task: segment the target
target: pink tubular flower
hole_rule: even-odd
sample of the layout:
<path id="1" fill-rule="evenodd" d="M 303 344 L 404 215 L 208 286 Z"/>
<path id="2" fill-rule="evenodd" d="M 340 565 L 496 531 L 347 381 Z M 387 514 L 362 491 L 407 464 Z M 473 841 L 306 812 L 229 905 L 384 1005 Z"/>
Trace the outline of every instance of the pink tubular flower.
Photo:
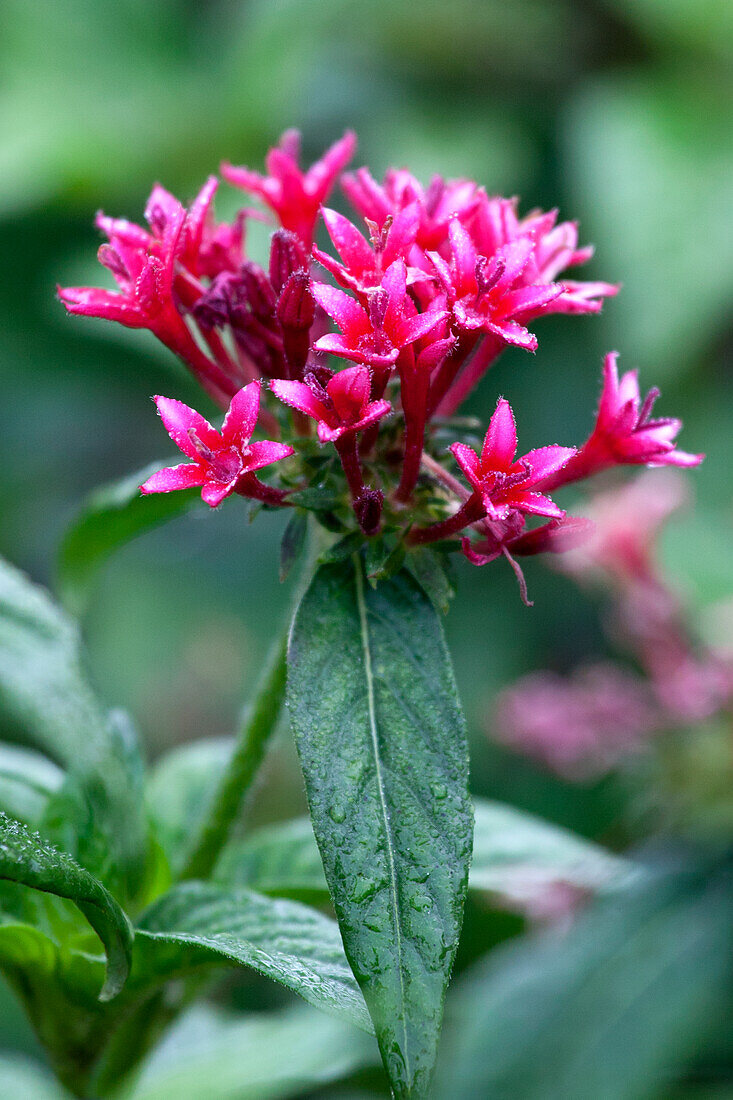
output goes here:
<path id="1" fill-rule="evenodd" d="M 489 256 L 503 246 L 520 239 L 529 239 L 534 245 L 523 275 L 524 284 L 551 284 L 568 268 L 586 263 L 594 255 L 592 246 L 578 248 L 578 223 L 570 221 L 557 224 L 557 209 L 546 213 L 537 211 L 519 220 L 516 211 L 517 201 L 487 196 L 481 193 L 476 213 L 470 227 L 478 252 Z M 616 295 L 619 289 L 617 285 L 601 282 L 579 282 L 562 278 L 562 290 L 543 312 L 552 313 L 593 313 L 601 311 L 603 298 Z"/>
<path id="2" fill-rule="evenodd" d="M 540 282 L 530 285 L 525 284 L 524 273 L 532 257 L 534 245 L 530 238 L 524 237 L 499 248 L 491 257 L 478 254 L 471 236 L 458 220 L 450 222 L 449 231 L 452 256 L 450 266 L 436 251 L 429 254 L 444 288 L 458 330 L 481 331 L 492 334 L 505 343 L 513 344 L 532 351 L 536 350 L 537 340 L 517 318 L 527 319 L 548 311 L 547 307 L 563 293 L 561 284 Z"/>
<path id="3" fill-rule="evenodd" d="M 412 204 L 393 216 L 389 215 L 380 230 L 372 220 L 373 235 L 370 244 L 353 224 L 338 212 L 324 208 L 322 212 L 325 224 L 334 246 L 342 261 L 338 261 L 326 253 L 314 247 L 313 256 L 336 280 L 345 289 L 354 291 L 363 297 L 380 284 L 384 274 L 391 264 L 397 260 L 407 258 L 415 239 L 419 222 L 418 204 Z M 408 268 L 407 279 L 408 283 L 416 278 L 426 279 L 425 273 Z"/>
<path id="4" fill-rule="evenodd" d="M 219 433 L 200 414 L 181 402 L 159 396 L 155 398 L 158 411 L 171 438 L 185 455 L 194 461 L 158 470 L 140 487 L 143 494 L 166 492 L 193 487 L 202 487 L 202 499 L 213 508 L 233 492 L 261 500 L 266 503 L 281 504 L 285 496 L 282 492 L 265 485 L 254 476 L 253 472 L 293 454 L 293 447 L 272 441 L 250 442 L 259 414 L 260 382 L 253 382 L 242 389 L 233 397 Z"/>
<path id="5" fill-rule="evenodd" d="M 319 439 L 322 443 L 334 442 L 363 430 L 376 422 L 392 410 L 390 403 L 385 400 L 369 401 L 371 379 L 369 370 L 364 365 L 343 369 L 329 378 L 326 370 L 308 372 L 305 382 L 276 380 L 271 383 L 271 389 L 280 400 L 317 421 L 317 431 Z M 325 386 L 322 380 L 323 376 L 327 378 Z"/>
<path id="6" fill-rule="evenodd" d="M 409 207 L 416 207 L 419 215 L 415 241 L 422 249 L 437 249 L 446 238 L 450 219 L 456 216 L 465 221 L 472 215 L 477 206 L 479 193 L 476 183 L 463 179 L 446 181 L 438 175 L 434 176 L 426 190 L 410 172 L 404 169 L 388 169 L 382 184 L 376 182 L 367 168 L 360 168 L 354 173 L 344 175 L 341 182 L 344 191 L 352 205 L 362 216 L 382 228 L 389 217 L 395 217 Z"/>
<path id="7" fill-rule="evenodd" d="M 645 465 L 653 467 L 669 466 L 692 467 L 699 465 L 704 459 L 704 454 L 692 454 L 677 450 L 674 441 L 683 423 L 677 418 L 651 419 L 651 412 L 660 390 L 652 388 L 642 402 L 638 381 L 638 372 L 633 370 L 626 373 L 619 379 L 617 361 L 619 353 L 611 352 L 605 357 L 603 371 L 603 386 L 595 426 L 589 438 L 573 459 L 553 477 L 547 488 L 553 487 L 590 476 L 612 466 L 624 464 Z"/>
<path id="8" fill-rule="evenodd" d="M 91 287 L 59 288 L 59 296 L 69 313 L 111 320 L 133 328 L 146 328 L 189 366 L 213 398 L 224 407 L 240 386 L 225 365 L 204 353 L 185 323 L 179 304 L 188 292 L 187 280 L 195 278 L 205 240 L 206 221 L 216 182 L 211 177 L 188 211 L 168 192 L 157 184 L 153 189 L 144 212 L 151 231 L 122 219 L 115 219 L 102 214 L 97 215 L 97 224 L 110 241 L 100 247 L 98 255 L 101 263 L 109 269 L 120 288 L 117 292 Z"/>
<path id="9" fill-rule="evenodd" d="M 341 328 L 341 334 L 327 334 L 317 341 L 315 348 L 360 363 L 385 368 L 391 367 L 397 360 L 402 349 L 431 334 L 444 323 L 448 315 L 444 310 L 435 309 L 419 314 L 407 291 L 407 270 L 403 259 L 398 259 L 390 265 L 381 281 L 381 286 L 369 295 L 367 310 L 344 292 L 325 284 L 313 284 L 312 291 L 315 300 Z"/>
<path id="10" fill-rule="evenodd" d="M 501 397 L 490 422 L 480 456 L 465 444 L 456 443 L 449 447 L 473 489 L 473 499 L 480 501 L 483 514 L 490 519 L 503 520 L 513 511 L 546 516 L 555 519 L 561 519 L 565 514 L 550 498 L 535 490 L 537 485 L 560 469 L 576 453 L 574 448 L 551 445 L 531 451 L 519 459 L 515 459 L 517 444 L 516 426 L 512 410 L 508 402 Z"/>
<path id="11" fill-rule="evenodd" d="M 233 185 L 259 196 L 278 218 L 282 227 L 295 232 L 307 245 L 311 243 L 320 207 L 332 189 L 338 176 L 353 155 L 356 145 L 356 135 L 349 130 L 335 143 L 304 173 L 299 166 L 300 150 L 300 134 L 295 130 L 288 130 L 282 135 L 278 147 L 271 149 L 266 159 L 267 177 L 244 167 L 235 167 L 225 162 L 221 167 L 222 175 Z"/>

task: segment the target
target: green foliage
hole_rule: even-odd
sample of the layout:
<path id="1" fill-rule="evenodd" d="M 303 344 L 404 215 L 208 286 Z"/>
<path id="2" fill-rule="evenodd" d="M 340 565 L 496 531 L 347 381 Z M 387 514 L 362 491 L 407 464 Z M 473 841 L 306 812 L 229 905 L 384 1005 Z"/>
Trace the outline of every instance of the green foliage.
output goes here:
<path id="1" fill-rule="evenodd" d="M 345 958 L 337 924 L 316 911 L 294 902 L 268 898 L 246 890 L 192 882 L 174 887 L 143 914 L 136 936 L 136 970 L 144 982 L 157 982 L 201 966 L 224 960 L 249 966 L 287 986 L 313 1004 L 370 1031 L 371 1026 L 364 1002 Z"/>
<path id="2" fill-rule="evenodd" d="M 0 880 L 11 881 L 73 901 L 89 922 L 103 944 L 107 957 L 107 970 L 105 982 L 100 994 L 100 1000 L 109 1000 L 118 994 L 125 982 L 130 966 L 132 931 L 126 916 L 105 888 L 67 854 L 56 850 L 43 842 L 38 836 L 3 814 L 0 818 Z"/>
<path id="3" fill-rule="evenodd" d="M 162 848 L 174 873 L 181 872 L 190 847 L 191 838 L 201 827 L 206 809 L 210 802 L 232 754 L 233 742 L 232 738 L 211 738 L 175 748 L 160 759 L 150 773 L 146 785 L 146 802 L 156 840 Z"/>
<path id="4" fill-rule="evenodd" d="M 41 589 L 31 584 L 20 572 L 0 560 L 0 715 L 19 738 L 44 751 L 68 769 L 66 779 L 48 802 L 41 829 L 58 841 L 123 899 L 133 895 L 140 882 L 147 856 L 147 829 L 142 813 L 142 763 L 133 728 L 119 713 L 107 717 L 86 681 L 81 664 L 81 648 L 78 628 Z"/>
<path id="5" fill-rule="evenodd" d="M 474 803 L 474 831 L 473 852 L 468 882 L 469 889 L 489 893 L 505 907 L 520 909 L 557 885 L 590 892 L 622 889 L 640 872 L 628 863 L 570 832 L 508 806 L 478 798 Z M 223 883 L 246 886 L 266 894 L 322 900 L 328 896 L 322 862 L 309 818 L 303 817 L 263 828 L 230 845 L 217 869 L 216 878 Z"/>
<path id="6" fill-rule="evenodd" d="M 58 580 L 64 603 L 77 615 L 87 606 L 92 583 L 99 570 L 114 551 L 137 536 L 185 512 L 193 506 L 200 495 L 194 490 L 145 496 L 140 493 L 139 487 L 162 463 L 153 463 L 134 474 L 95 490 L 83 504 L 77 516 L 66 532 L 59 551 L 58 566 Z"/>
<path id="7" fill-rule="evenodd" d="M 64 773 L 50 760 L 42 754 L 13 745 L 0 744 L 0 811 L 29 825 L 37 826 L 42 819 L 49 800 L 63 783 Z"/>
<path id="8" fill-rule="evenodd" d="M 199 1100 L 204 1096 L 222 1100 L 272 1100 L 305 1095 L 378 1060 L 375 1044 L 352 1028 L 304 1006 L 277 1013 L 237 1016 L 200 1005 L 179 1021 L 145 1065 L 137 1082 L 120 1094 L 119 1100 Z"/>
<path id="9" fill-rule="evenodd" d="M 467 787 L 468 763 L 463 722 L 440 624 L 434 608 L 417 584 L 404 572 L 373 589 L 365 583 L 360 559 L 356 558 L 319 568 L 296 614 L 289 651 L 288 704 L 303 769 L 314 828 L 347 953 L 374 1020 L 383 1058 L 397 1097 L 424 1094 L 434 1062 L 445 991 L 458 940 L 471 849 L 472 813 Z"/>
<path id="10" fill-rule="evenodd" d="M 664 1095 L 664 1082 L 704 1048 L 728 1004 L 733 973 L 733 897 L 730 858 L 714 863 L 706 859 L 701 867 L 674 860 L 670 866 L 652 869 L 618 897 L 600 901 L 566 931 L 554 930 L 505 947 L 466 976 L 453 1004 L 453 1018 L 438 1093 L 440 1100 L 461 1096 L 521 1097 L 525 1100 L 586 1100 L 589 1096 L 615 1100 Z"/>

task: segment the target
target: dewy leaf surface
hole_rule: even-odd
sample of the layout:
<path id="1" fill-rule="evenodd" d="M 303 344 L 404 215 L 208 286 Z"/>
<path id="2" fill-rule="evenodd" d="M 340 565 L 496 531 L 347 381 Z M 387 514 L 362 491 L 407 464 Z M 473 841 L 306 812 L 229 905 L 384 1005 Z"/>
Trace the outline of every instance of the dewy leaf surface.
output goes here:
<path id="1" fill-rule="evenodd" d="M 0 879 L 17 883 L 70 900 L 79 908 L 101 940 L 107 956 L 107 975 L 99 1000 L 109 1000 L 119 992 L 125 983 L 130 965 L 132 932 L 127 918 L 114 899 L 102 885 L 67 854 L 49 846 L 19 823 L 0 813 Z"/>
<path id="2" fill-rule="evenodd" d="M 318 911 L 292 901 L 264 897 L 242 888 L 236 889 L 195 882 L 179 884 L 151 906 L 142 917 L 136 937 L 136 973 L 144 979 L 159 981 L 202 964 L 226 962 L 248 966 L 283 984 L 314 1005 L 371 1032 L 371 1025 L 364 1001 L 347 962 L 337 924 Z"/>
<path id="3" fill-rule="evenodd" d="M 562 828 L 508 805 L 480 798 L 474 800 L 475 823 L 472 861 L 468 889 L 490 893 L 505 907 L 522 911 L 545 892 L 560 884 L 588 893 L 617 889 L 626 884 L 638 873 L 633 864 Z M 295 895 L 326 896 L 327 888 L 321 858 L 309 818 L 303 817 L 261 828 L 225 850 L 216 872 L 216 879 L 223 883 L 243 885 L 267 894 L 290 896 Z"/>
<path id="4" fill-rule="evenodd" d="M 304 774 L 315 832 L 349 960 L 366 999 L 395 1094 L 400 1097 L 426 1095 L 435 1058 L 445 992 L 458 940 L 471 851 L 472 809 L 468 793 L 468 757 L 464 725 L 448 655 L 436 611 L 418 584 L 404 571 L 373 589 L 366 584 L 358 558 L 320 567 L 296 614 L 290 643 L 288 701 Z"/>

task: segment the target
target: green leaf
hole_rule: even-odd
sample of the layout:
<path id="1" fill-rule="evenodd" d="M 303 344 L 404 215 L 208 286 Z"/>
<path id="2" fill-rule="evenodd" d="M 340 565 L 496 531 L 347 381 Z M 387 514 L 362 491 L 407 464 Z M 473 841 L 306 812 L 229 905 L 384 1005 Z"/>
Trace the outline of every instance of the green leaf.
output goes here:
<path id="1" fill-rule="evenodd" d="M 319 563 L 336 563 L 345 561 L 351 558 L 353 554 L 363 546 L 365 540 L 363 535 L 359 532 L 350 532 L 339 539 L 323 551 L 319 558 Z"/>
<path id="2" fill-rule="evenodd" d="M 179 884 L 151 906 L 142 917 L 135 936 L 135 972 L 146 980 L 154 977 L 156 982 L 205 964 L 228 962 L 248 966 L 288 987 L 315 1006 L 368 1030 L 372 1029 L 367 1011 L 346 959 L 337 924 L 323 914 L 295 902 L 264 897 L 251 891 L 195 882 Z"/>
<path id="3" fill-rule="evenodd" d="M 102 1001 L 110 1000 L 122 989 L 127 977 L 130 963 L 132 932 L 126 916 L 106 889 L 66 853 L 60 852 L 46 844 L 37 836 L 4 814 L 0 814 L 0 879 L 18 883 L 72 901 L 86 918 L 102 942 L 107 956 L 107 970 L 105 982 L 99 996 Z"/>
<path id="4" fill-rule="evenodd" d="M 306 1095 L 379 1060 L 373 1040 L 354 1032 L 353 1028 L 303 1005 L 281 1012 L 237 1017 L 210 1006 L 196 1007 L 174 1025 L 146 1063 L 138 1080 L 130 1090 L 124 1089 L 118 1100 L 195 1100 L 272 1100 Z"/>
<path id="5" fill-rule="evenodd" d="M 406 567 L 421 586 L 436 608 L 444 614 L 448 612 L 451 601 L 455 594 L 455 589 L 448 575 L 446 555 L 441 554 L 427 547 L 417 547 L 408 554 L 406 560 Z"/>
<path id="6" fill-rule="evenodd" d="M 250 834 L 241 841 L 231 844 L 223 853 L 215 873 L 216 880 L 224 884 L 248 886 L 252 889 L 269 895 L 302 896 L 321 900 L 328 897 L 328 890 L 320 854 L 309 817 L 302 817 L 262 828 Z"/>
<path id="7" fill-rule="evenodd" d="M 297 507 L 318 512 L 323 511 L 331 511 L 342 503 L 342 495 L 335 489 L 313 487 L 291 493 L 287 499 Z"/>
<path id="8" fill-rule="evenodd" d="M 85 501 L 79 513 L 68 529 L 61 544 L 58 562 L 58 582 L 64 604 L 77 615 L 86 608 L 92 583 L 101 567 L 113 552 L 135 537 L 189 510 L 197 500 L 197 492 L 193 490 L 142 496 L 139 485 L 164 464 L 158 462 L 122 479 L 98 488 Z"/>
<path id="9" fill-rule="evenodd" d="M 581 891 L 593 892 L 623 888 L 640 872 L 630 863 L 556 825 L 551 824 L 513 807 L 488 800 L 477 799 L 475 803 L 475 823 L 473 857 L 469 879 L 469 888 L 487 891 L 500 898 L 504 906 L 524 911 L 558 885 L 567 885 Z"/>
<path id="10" fill-rule="evenodd" d="M 147 828 L 142 810 L 141 757 L 130 723 L 118 713 L 107 716 L 87 683 L 82 669 L 79 627 L 53 603 L 48 594 L 7 563 L 0 561 L 0 715 L 16 737 L 42 750 L 69 770 L 63 786 L 50 800 L 42 828 L 123 898 L 133 894 L 147 858 Z"/>
<path id="11" fill-rule="evenodd" d="M 39 753 L 13 745 L 0 744 L 0 811 L 28 825 L 38 825 L 42 818 L 50 797 L 60 788 L 65 775 L 51 760 Z"/>
<path id="12" fill-rule="evenodd" d="M 368 540 L 365 552 L 365 570 L 368 581 L 374 587 L 382 580 L 394 575 L 401 567 L 405 558 L 405 548 L 399 532 L 391 532 Z"/>
<path id="13" fill-rule="evenodd" d="M 281 582 L 285 581 L 295 563 L 302 552 L 306 542 L 307 526 L 307 513 L 297 509 L 288 522 L 283 535 L 281 544 L 279 578 Z"/>
<path id="14" fill-rule="evenodd" d="M 675 1069 L 704 1053 L 706 1038 L 714 1036 L 728 1008 L 733 969 L 733 893 L 731 889 L 731 861 L 711 870 L 680 866 L 644 873 L 630 889 L 598 902 L 568 928 L 526 937 L 492 953 L 456 988 L 436 1095 L 439 1100 L 457 1097 L 520 1097 L 524 1100 L 622 1100 L 669 1095 Z"/>
<path id="15" fill-rule="evenodd" d="M 146 788 L 146 800 L 154 834 L 167 856 L 172 869 L 178 873 L 182 868 L 193 837 L 198 831 L 232 753 L 233 737 L 201 740 L 173 749 L 160 759 L 148 777 Z"/>
<path id="16" fill-rule="evenodd" d="M 288 702 L 304 773 L 314 828 L 348 956 L 374 1020 L 381 1051 L 396 1096 L 425 1095 L 435 1058 L 445 992 L 458 940 L 471 851 L 472 810 L 468 792 L 468 757 L 464 725 L 440 622 L 430 601 L 405 571 L 372 590 L 365 583 L 359 559 L 319 568 L 296 614 L 290 643 Z"/>
<path id="17" fill-rule="evenodd" d="M 469 889 L 491 893 L 504 907 L 524 912 L 558 886 L 569 886 L 584 892 L 602 892 L 623 888 L 640 872 L 633 864 L 566 830 L 510 806 L 476 798 L 473 856 L 468 883 Z M 223 855 L 216 873 L 217 880 L 225 884 L 245 886 L 269 895 L 303 897 L 317 903 L 327 897 L 327 886 L 322 863 L 310 820 L 305 817 L 261 828 L 230 846 Z"/>

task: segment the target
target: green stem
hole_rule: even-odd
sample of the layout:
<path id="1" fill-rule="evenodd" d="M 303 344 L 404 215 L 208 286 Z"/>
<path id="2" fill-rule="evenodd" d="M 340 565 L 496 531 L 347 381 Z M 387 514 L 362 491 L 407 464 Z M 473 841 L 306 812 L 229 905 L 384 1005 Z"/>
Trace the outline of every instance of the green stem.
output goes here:
<path id="1" fill-rule="evenodd" d="M 232 755 L 212 800 L 209 813 L 194 843 L 180 877 L 182 879 L 205 879 L 209 877 L 239 815 L 245 795 L 249 789 L 263 759 L 268 741 L 278 721 L 284 697 L 286 678 L 287 631 L 270 654 L 252 705 L 237 737 Z"/>

